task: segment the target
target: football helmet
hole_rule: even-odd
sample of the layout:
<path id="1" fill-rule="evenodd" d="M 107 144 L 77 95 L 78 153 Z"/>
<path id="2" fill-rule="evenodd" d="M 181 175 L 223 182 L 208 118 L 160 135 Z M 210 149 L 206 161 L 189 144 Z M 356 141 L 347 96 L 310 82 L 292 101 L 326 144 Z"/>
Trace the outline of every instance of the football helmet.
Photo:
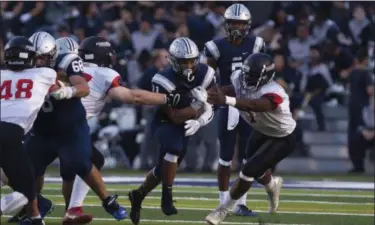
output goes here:
<path id="1" fill-rule="evenodd" d="M 78 52 L 79 46 L 77 42 L 71 38 L 67 37 L 61 37 L 63 38 L 58 38 L 56 41 L 57 54 L 59 55 L 62 54 L 71 53 L 78 54 Z"/>
<path id="2" fill-rule="evenodd" d="M 244 61 L 241 71 L 241 77 L 240 75 L 241 82 L 241 86 L 246 89 L 251 90 L 257 90 L 261 86 L 267 83 L 272 80 L 275 74 L 275 65 L 272 58 L 268 54 L 262 53 L 256 53 L 247 57 Z"/>
<path id="3" fill-rule="evenodd" d="M 224 14 L 225 21 L 224 26 L 228 39 L 231 41 L 242 39 L 248 34 L 251 24 L 251 20 L 252 18 L 250 12 L 247 8 L 247 7 L 242 4 L 237 3 L 232 5 L 227 8 Z"/>
<path id="4" fill-rule="evenodd" d="M 96 36 L 92 36 L 83 40 L 80 45 L 78 50 L 79 54 L 79 55 L 83 60 L 85 62 L 93 63 L 98 65 L 99 66 L 104 67 L 108 67 L 112 68 L 114 61 L 115 54 L 110 42 L 109 43 L 106 39 Z"/>
<path id="5" fill-rule="evenodd" d="M 20 36 L 13 36 L 8 42 L 5 46 L 4 49 L 4 62 L 8 69 L 16 71 L 17 70 L 21 70 L 34 67 L 36 52 L 36 51 L 33 45 L 26 37 Z"/>
<path id="6" fill-rule="evenodd" d="M 169 48 L 169 56 L 168 58 L 173 70 L 177 73 L 181 75 L 185 78 L 190 82 L 195 78 L 193 74 L 195 71 L 199 62 L 199 56 L 200 54 L 197 45 L 193 41 L 185 37 L 181 37 L 174 40 L 171 44 Z"/>
<path id="7" fill-rule="evenodd" d="M 57 55 L 56 44 L 55 38 L 53 36 L 46 32 L 35 32 L 29 39 L 32 43 L 34 47 L 36 50 L 36 66 L 44 66 L 53 68 L 54 67 Z"/>

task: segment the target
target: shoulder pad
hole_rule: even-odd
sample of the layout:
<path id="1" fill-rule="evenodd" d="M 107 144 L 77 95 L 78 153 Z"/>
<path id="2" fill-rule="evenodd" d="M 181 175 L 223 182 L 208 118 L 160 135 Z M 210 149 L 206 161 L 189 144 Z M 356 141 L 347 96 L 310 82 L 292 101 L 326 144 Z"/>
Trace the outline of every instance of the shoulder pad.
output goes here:
<path id="1" fill-rule="evenodd" d="M 171 81 L 166 76 L 161 73 L 157 73 L 153 76 L 152 81 L 152 83 L 156 84 L 162 87 L 167 91 L 169 92 L 173 92 L 176 88 L 176 85 Z"/>

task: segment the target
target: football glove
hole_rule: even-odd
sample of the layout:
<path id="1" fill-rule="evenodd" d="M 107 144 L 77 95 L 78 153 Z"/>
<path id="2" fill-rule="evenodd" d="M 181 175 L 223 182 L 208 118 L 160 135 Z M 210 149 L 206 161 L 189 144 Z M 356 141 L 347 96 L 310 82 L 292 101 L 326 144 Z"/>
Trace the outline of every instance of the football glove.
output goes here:
<path id="1" fill-rule="evenodd" d="M 77 90 L 73 87 L 62 87 L 57 90 L 49 94 L 57 100 L 65 99 L 69 99 L 73 97 L 75 95 L 76 91 Z"/>

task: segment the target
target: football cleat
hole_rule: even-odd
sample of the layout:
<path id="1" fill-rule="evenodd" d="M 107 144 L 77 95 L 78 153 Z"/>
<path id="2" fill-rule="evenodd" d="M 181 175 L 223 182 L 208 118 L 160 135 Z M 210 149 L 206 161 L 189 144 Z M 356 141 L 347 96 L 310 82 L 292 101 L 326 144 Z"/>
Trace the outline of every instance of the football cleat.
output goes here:
<path id="1" fill-rule="evenodd" d="M 64 216 L 62 224 L 65 225 L 69 225 L 73 224 L 75 225 L 82 224 L 86 224 L 91 222 L 93 218 L 93 216 L 92 215 L 84 214 L 83 212 L 83 208 L 81 207 L 76 207 L 69 209 Z"/>
<path id="2" fill-rule="evenodd" d="M 224 221 L 229 214 L 229 213 L 228 209 L 227 209 L 222 206 L 220 206 L 217 208 L 208 215 L 205 219 L 206 222 L 211 225 L 217 225 Z"/>
<path id="3" fill-rule="evenodd" d="M 49 200 L 45 198 L 40 194 L 37 195 L 38 203 L 38 208 L 42 219 L 48 214 L 52 212 L 54 208 L 54 207 L 53 203 Z M 24 220 L 25 218 L 26 220 L 26 212 L 24 207 L 21 211 L 14 216 L 9 219 L 8 222 L 11 223 L 16 223 Z"/>
<path id="4" fill-rule="evenodd" d="M 280 193 L 283 183 L 283 179 L 280 177 L 274 177 L 274 180 L 275 184 L 273 188 L 271 190 L 267 191 L 268 196 L 269 208 L 269 213 L 275 213 L 278 209 L 279 205 L 279 201 Z"/>
<path id="5" fill-rule="evenodd" d="M 257 214 L 252 211 L 253 210 L 248 209 L 248 207 L 244 205 L 238 205 L 234 207 L 232 211 L 234 215 L 238 216 L 242 216 L 251 217 L 257 216 Z"/>
<path id="6" fill-rule="evenodd" d="M 141 213 L 140 212 L 142 208 L 141 206 L 142 204 L 143 199 L 144 199 L 141 194 L 138 190 L 133 190 L 128 193 L 129 200 L 131 204 L 131 208 L 130 217 L 131 220 L 134 225 L 138 225 L 140 220 Z"/>
<path id="7" fill-rule="evenodd" d="M 103 208 L 107 211 L 106 212 L 110 214 L 118 221 L 125 219 L 127 217 L 127 213 L 125 208 L 119 205 L 117 201 L 116 200 L 118 197 L 118 195 L 113 195 L 115 196 L 110 196 L 105 199 L 102 204 Z"/>
<path id="8" fill-rule="evenodd" d="M 22 219 L 23 220 L 19 222 L 19 225 L 45 225 L 45 224 L 42 218 L 33 218 L 25 217 Z"/>

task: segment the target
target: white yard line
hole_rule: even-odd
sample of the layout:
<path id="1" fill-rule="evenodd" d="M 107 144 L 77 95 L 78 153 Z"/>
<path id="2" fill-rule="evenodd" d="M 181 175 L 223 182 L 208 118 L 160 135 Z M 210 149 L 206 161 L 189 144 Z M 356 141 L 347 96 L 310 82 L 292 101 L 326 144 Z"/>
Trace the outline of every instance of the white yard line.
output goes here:
<path id="1" fill-rule="evenodd" d="M 304 203 L 319 204 L 340 205 L 374 205 L 374 202 L 366 202 L 360 203 L 344 202 L 324 201 L 319 201 L 299 200 L 280 200 L 281 202 L 286 203 Z M 202 201 L 217 201 L 219 200 L 215 198 L 211 198 L 191 197 L 173 197 L 173 199 L 177 200 L 181 200 Z M 43 196 L 48 197 L 62 198 L 64 196 L 60 195 L 55 195 L 43 194 Z M 249 199 L 246 201 L 251 202 L 264 202 L 267 200 L 257 199 Z M 161 198 L 162 197 L 154 196 L 147 196 L 146 199 L 156 199 L 160 200 Z M 93 195 L 89 195 L 85 198 L 92 198 L 97 199 L 98 197 Z"/>
<path id="2" fill-rule="evenodd" d="M 312 215 L 330 215 L 349 216 L 354 216 L 373 217 L 374 215 L 375 214 L 370 214 L 350 213 L 328 212 L 311 212 L 291 211 L 278 211 L 277 214 L 293 214 Z M 177 207 L 177 208 L 182 210 L 199 211 L 211 211 L 214 209 L 202 208 L 182 207 Z M 155 209 L 160 210 L 160 207 L 152 206 L 142 206 L 143 209 Z M 91 207 L 102 207 L 101 205 L 97 204 L 84 204 L 84 206 Z M 254 212 L 263 213 L 268 213 L 268 211 L 264 210 L 254 210 Z M 57 203 L 54 205 L 59 206 L 64 206 L 65 208 L 65 203 L 60 202 L 62 203 Z M 126 209 L 127 208 L 131 207 L 129 205 L 125 205 Z"/>
<path id="3" fill-rule="evenodd" d="M 145 219 L 141 219 L 141 222 L 144 223 L 180 223 L 203 224 L 208 224 L 204 221 L 199 221 L 179 220 L 155 220 Z M 223 222 L 220 224 L 233 225 L 259 225 L 259 223 L 238 222 Z M 95 217 L 93 221 L 110 221 L 117 222 L 113 219 L 107 218 L 97 218 Z M 295 224 L 275 223 L 267 223 L 267 225 L 309 225 L 307 224 Z M 60 220 L 63 218 L 61 217 L 45 217 L 47 219 L 56 220 Z M 3 216 L 8 218 L 12 216 L 5 216 L 5 215 Z M 123 220 L 125 221 L 130 223 L 130 221 L 128 220 Z"/>
<path id="4" fill-rule="evenodd" d="M 306 193 L 284 193 L 280 194 L 283 196 L 287 196 L 316 197 L 332 197 L 353 198 L 372 198 L 372 200 L 375 196 L 373 195 L 360 195 L 350 194 L 352 195 L 346 194 L 326 194 L 310 193 L 314 190 L 306 190 Z M 198 194 L 217 194 L 218 196 L 218 191 L 202 190 L 178 190 L 178 188 L 172 191 L 175 193 Z M 108 191 L 113 192 L 128 192 L 132 189 L 130 189 L 109 188 Z M 266 196 L 266 193 L 258 192 L 252 192 L 250 189 L 249 196 L 254 195 L 262 195 Z M 61 188 L 47 187 L 46 187 L 42 190 L 48 190 L 52 191 L 57 190 L 61 190 Z M 153 192 L 157 193 L 161 193 L 161 189 L 157 189 L 152 191 Z M 7 187 L 2 187 L 2 189 L 8 190 L 11 188 Z"/>

